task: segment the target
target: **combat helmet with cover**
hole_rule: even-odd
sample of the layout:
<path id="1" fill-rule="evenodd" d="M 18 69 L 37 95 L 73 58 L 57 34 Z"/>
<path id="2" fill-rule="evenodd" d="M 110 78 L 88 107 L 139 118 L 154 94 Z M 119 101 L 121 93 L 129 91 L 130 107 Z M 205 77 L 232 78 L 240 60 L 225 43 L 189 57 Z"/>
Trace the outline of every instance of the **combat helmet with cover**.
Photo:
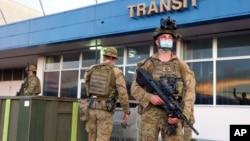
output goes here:
<path id="1" fill-rule="evenodd" d="M 116 48 L 112 47 L 108 47 L 108 48 L 104 50 L 104 54 L 102 55 L 112 57 L 116 59 L 118 59 L 118 53 Z"/>
<path id="2" fill-rule="evenodd" d="M 34 72 L 38 70 L 37 69 L 36 66 L 32 65 L 28 65 L 25 69 L 27 72 L 29 70 Z"/>
<path id="3" fill-rule="evenodd" d="M 171 20 L 171 18 L 169 17 L 166 19 L 162 18 L 160 21 L 160 27 L 156 28 L 153 34 L 154 43 L 155 41 L 158 37 L 159 36 L 162 34 L 171 34 L 175 40 L 176 39 L 177 39 L 181 37 L 179 33 L 178 35 L 176 32 L 177 26 L 176 27 L 176 22 L 175 20 Z"/>

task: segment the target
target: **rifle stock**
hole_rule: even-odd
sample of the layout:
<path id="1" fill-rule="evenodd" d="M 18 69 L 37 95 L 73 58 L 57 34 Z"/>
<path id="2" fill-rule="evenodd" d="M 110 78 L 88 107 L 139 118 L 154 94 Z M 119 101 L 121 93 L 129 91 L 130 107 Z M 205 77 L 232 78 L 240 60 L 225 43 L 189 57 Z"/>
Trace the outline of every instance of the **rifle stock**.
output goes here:
<path id="1" fill-rule="evenodd" d="M 197 135 L 199 135 L 198 131 L 197 131 L 186 117 L 182 114 L 182 110 L 178 103 L 176 102 L 172 96 L 174 93 L 174 92 L 161 78 L 159 82 L 160 86 L 160 88 L 157 84 L 152 78 L 144 69 L 141 68 L 137 70 L 137 76 L 136 80 L 139 85 L 143 87 L 146 86 L 148 91 L 151 93 L 155 93 L 160 96 L 160 97 L 164 102 L 165 104 L 161 106 L 163 109 L 173 114 L 174 116 L 179 118 L 183 120 L 196 134 Z"/>

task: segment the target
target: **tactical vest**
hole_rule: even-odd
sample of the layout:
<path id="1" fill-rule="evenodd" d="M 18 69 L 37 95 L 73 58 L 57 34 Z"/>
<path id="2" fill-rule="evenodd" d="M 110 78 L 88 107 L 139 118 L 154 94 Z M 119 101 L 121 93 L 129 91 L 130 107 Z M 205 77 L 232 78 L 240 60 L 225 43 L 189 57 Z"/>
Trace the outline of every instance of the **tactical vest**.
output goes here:
<path id="1" fill-rule="evenodd" d="M 25 79 L 23 84 L 25 85 L 24 89 L 24 93 L 20 95 L 37 95 L 41 93 L 41 88 L 40 81 L 38 77 L 34 75 L 33 75 L 31 76 L 30 76 L 26 78 Z M 33 82 L 34 82 L 35 80 L 37 85 L 33 86 L 35 87 L 33 88 L 34 87 L 29 84 Z"/>
<path id="2" fill-rule="evenodd" d="M 184 93 L 184 83 L 183 79 L 184 77 L 184 73 L 182 73 L 184 68 L 179 60 L 170 61 L 166 62 L 162 62 L 157 59 L 152 58 L 150 57 L 149 59 L 145 60 L 145 63 L 151 63 L 146 66 L 149 66 L 148 71 L 152 76 L 152 77 L 157 83 L 160 79 L 160 78 L 164 80 L 164 82 L 168 84 L 175 92 L 174 96 L 178 97 L 182 97 Z"/>
<path id="3" fill-rule="evenodd" d="M 89 90 L 89 94 L 90 96 L 93 95 L 105 97 L 109 97 L 113 95 L 115 95 L 116 91 L 115 86 L 115 75 L 113 69 L 114 66 L 107 65 L 101 64 L 102 65 L 97 65 L 92 68 L 90 74 Z"/>

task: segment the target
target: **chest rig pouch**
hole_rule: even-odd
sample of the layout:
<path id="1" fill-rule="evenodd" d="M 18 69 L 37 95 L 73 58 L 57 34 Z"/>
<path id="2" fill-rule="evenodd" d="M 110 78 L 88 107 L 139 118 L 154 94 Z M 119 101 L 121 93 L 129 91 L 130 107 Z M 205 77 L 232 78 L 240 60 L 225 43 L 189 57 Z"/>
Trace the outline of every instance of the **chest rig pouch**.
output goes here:
<path id="1" fill-rule="evenodd" d="M 157 60 L 153 60 L 152 58 L 152 60 L 154 64 L 154 68 L 152 72 L 152 76 L 154 80 L 159 81 L 160 79 L 160 78 L 164 80 L 164 82 L 168 84 L 172 89 L 175 92 L 173 96 L 175 97 L 178 102 L 180 102 L 183 94 L 183 84 L 182 77 L 180 69 L 181 69 L 178 61 L 177 60 L 166 62 L 161 62 Z"/>
<path id="2" fill-rule="evenodd" d="M 184 84 L 182 78 L 181 70 L 179 62 L 177 60 L 166 62 L 161 62 L 157 60 L 153 59 L 150 60 L 154 63 L 154 68 L 151 70 L 153 79 L 157 81 L 158 81 L 161 79 L 170 86 L 175 93 L 174 93 L 173 97 L 179 102 L 181 102 L 183 94 Z"/>
<path id="3" fill-rule="evenodd" d="M 161 62 L 158 60 L 150 57 L 139 64 L 138 65 L 137 67 L 139 68 L 143 66 L 146 68 L 147 68 L 147 72 L 151 75 L 154 81 L 157 82 L 161 79 L 162 80 L 170 86 L 175 93 L 174 92 L 173 97 L 181 106 L 182 101 L 182 97 L 184 94 L 184 88 L 185 88 L 183 80 L 185 76 L 183 76 L 182 72 L 181 72 L 183 68 L 182 64 L 180 64 L 179 60 L 175 60 L 167 62 Z M 143 108 L 143 106 L 139 104 L 138 107 L 138 112 L 139 114 L 143 114 L 147 109 L 148 108 Z"/>
<path id="4" fill-rule="evenodd" d="M 89 94 L 91 95 L 95 95 L 105 97 L 109 97 L 109 95 L 112 91 L 113 87 L 114 89 L 114 84 L 112 74 L 113 74 L 113 70 L 112 66 L 106 65 L 96 65 L 92 70 L 90 77 L 89 90 Z"/>

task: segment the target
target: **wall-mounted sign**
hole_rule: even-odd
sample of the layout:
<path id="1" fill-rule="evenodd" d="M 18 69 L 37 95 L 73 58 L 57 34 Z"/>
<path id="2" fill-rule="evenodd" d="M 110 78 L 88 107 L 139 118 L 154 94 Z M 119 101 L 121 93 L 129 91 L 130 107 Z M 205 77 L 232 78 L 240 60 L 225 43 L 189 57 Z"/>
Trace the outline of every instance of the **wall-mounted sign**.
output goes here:
<path id="1" fill-rule="evenodd" d="M 184 9 L 187 9 L 190 4 L 192 7 L 196 7 L 196 0 L 157 0 L 152 0 L 150 4 L 148 5 L 145 3 L 141 3 L 133 5 L 129 5 L 128 8 L 130 12 L 130 18 L 145 16 L 150 15 L 162 13 L 170 11 L 176 11 Z M 188 3 L 192 2 L 191 3 L 191 4 Z"/>

